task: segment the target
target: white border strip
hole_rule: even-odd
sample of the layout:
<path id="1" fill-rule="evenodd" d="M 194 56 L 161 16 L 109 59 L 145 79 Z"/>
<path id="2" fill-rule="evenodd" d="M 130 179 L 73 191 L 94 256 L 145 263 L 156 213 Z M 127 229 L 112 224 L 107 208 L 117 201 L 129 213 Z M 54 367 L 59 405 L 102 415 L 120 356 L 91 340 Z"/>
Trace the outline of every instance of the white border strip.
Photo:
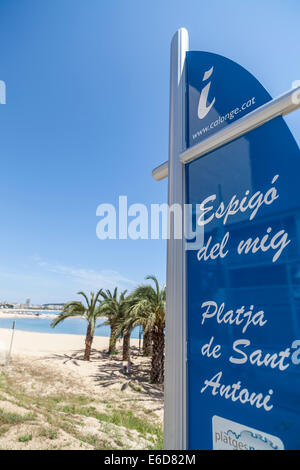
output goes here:
<path id="1" fill-rule="evenodd" d="M 164 448 L 170 450 L 179 450 L 186 449 L 187 444 L 186 407 L 186 318 L 185 295 L 185 262 L 184 239 L 174 239 L 174 221 L 171 217 L 170 224 L 170 236 L 167 243 L 167 293 L 166 326 L 165 370 L 164 393 L 165 397 L 164 418 Z M 181 162 L 179 158 L 180 153 L 185 149 L 185 99 L 186 77 L 185 60 L 189 42 L 187 30 L 182 28 L 174 35 L 171 45 L 170 101 L 169 155 L 168 170 L 169 177 L 168 186 L 168 199 L 169 207 L 174 204 L 185 205 L 185 167 Z"/>
<path id="2" fill-rule="evenodd" d="M 230 124 L 210 137 L 184 151 L 180 155 L 181 162 L 185 164 L 194 160 L 243 135 L 273 119 L 279 116 L 283 116 L 299 108 L 300 104 L 299 96 L 300 94 L 300 86 L 290 90 L 249 113 L 245 116 Z M 154 169 L 152 173 L 154 179 L 159 180 L 163 179 L 168 176 L 168 162 L 165 163 Z"/>

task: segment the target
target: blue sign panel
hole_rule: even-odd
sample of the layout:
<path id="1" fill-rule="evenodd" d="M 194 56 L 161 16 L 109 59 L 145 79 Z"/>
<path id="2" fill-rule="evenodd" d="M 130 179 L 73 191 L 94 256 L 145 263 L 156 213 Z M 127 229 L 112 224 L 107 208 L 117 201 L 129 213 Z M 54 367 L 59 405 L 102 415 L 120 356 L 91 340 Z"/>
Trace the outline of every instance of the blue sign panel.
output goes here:
<path id="1" fill-rule="evenodd" d="M 299 181 L 300 169 L 299 148 L 282 117 L 273 120 L 228 144 L 186 165 L 186 203 L 198 205 L 194 222 L 199 230 L 204 230 L 203 246 L 186 252 L 187 260 L 188 398 L 188 449 L 300 449 L 300 200 Z M 270 99 L 268 94 L 252 75 L 236 64 L 222 57 L 202 52 L 190 52 L 187 57 L 188 91 L 188 132 L 190 145 L 209 135 Z M 224 118 L 233 109 L 239 109 L 232 119 Z"/>

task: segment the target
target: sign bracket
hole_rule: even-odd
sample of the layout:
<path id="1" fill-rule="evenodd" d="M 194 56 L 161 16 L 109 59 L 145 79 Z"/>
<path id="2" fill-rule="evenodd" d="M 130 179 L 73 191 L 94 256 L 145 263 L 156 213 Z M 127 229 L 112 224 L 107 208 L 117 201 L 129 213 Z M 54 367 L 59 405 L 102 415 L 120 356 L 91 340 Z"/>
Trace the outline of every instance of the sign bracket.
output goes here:
<path id="1" fill-rule="evenodd" d="M 274 99 L 261 106 L 217 132 L 212 136 L 207 138 L 195 145 L 180 153 L 179 158 L 184 165 L 216 149 L 249 132 L 271 120 L 277 117 L 286 115 L 300 107 L 300 86 L 291 89 Z M 152 173 L 153 178 L 158 181 L 168 177 L 168 162 L 166 162 L 155 168 Z"/>

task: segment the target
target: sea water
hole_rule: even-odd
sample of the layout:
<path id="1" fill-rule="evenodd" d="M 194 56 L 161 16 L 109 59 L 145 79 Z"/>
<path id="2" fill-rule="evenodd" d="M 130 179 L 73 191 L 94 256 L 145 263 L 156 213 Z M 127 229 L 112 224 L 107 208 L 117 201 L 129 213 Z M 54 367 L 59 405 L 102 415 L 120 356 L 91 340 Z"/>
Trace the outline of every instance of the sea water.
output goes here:
<path id="1" fill-rule="evenodd" d="M 70 334 L 85 335 L 87 328 L 87 320 L 80 318 L 68 318 L 54 328 L 53 329 L 50 325 L 54 318 L 43 317 L 43 312 L 40 312 L 40 316 L 34 316 L 26 318 L 14 318 L 13 314 L 11 318 L 0 318 L 0 328 L 4 328 L 8 329 L 12 328 L 13 321 L 16 322 L 15 328 L 18 330 L 43 333 L 62 334 Z M 95 331 L 95 336 L 99 336 L 110 337 L 110 329 L 109 325 L 104 325 L 105 319 L 102 318 L 97 321 L 97 327 Z M 139 327 L 135 327 L 131 334 L 131 338 L 139 338 Z"/>

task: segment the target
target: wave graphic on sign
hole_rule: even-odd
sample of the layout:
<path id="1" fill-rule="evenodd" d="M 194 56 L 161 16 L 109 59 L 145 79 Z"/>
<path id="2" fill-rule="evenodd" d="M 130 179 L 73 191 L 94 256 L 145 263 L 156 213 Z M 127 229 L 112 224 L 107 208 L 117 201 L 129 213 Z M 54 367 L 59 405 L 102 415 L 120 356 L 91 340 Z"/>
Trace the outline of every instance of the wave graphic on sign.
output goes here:
<path id="1" fill-rule="evenodd" d="M 245 430 L 246 431 L 242 431 L 238 434 L 231 430 L 229 430 L 224 434 L 229 435 L 233 435 L 237 440 L 239 439 L 245 442 L 249 447 L 250 448 L 252 447 L 257 449 L 259 445 L 260 449 L 268 450 L 277 450 L 280 448 L 277 446 L 270 440 L 265 436 L 263 436 L 260 434 Z"/>

